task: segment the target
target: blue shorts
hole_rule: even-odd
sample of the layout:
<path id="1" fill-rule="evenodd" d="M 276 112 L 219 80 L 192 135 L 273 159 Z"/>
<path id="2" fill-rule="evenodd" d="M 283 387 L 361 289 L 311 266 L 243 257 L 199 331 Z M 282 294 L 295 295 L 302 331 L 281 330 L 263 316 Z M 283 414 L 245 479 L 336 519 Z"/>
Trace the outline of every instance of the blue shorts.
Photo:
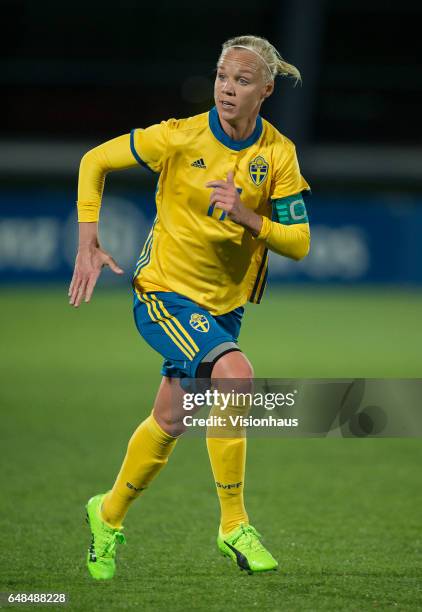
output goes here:
<path id="1" fill-rule="evenodd" d="M 147 292 L 134 296 L 134 316 L 137 329 L 146 342 L 164 357 L 164 361 L 161 374 L 170 377 L 196 377 L 198 366 L 206 355 L 216 347 L 225 342 L 236 343 L 239 335 L 244 306 L 239 307 L 224 315 L 214 316 L 188 298 L 175 292 Z"/>

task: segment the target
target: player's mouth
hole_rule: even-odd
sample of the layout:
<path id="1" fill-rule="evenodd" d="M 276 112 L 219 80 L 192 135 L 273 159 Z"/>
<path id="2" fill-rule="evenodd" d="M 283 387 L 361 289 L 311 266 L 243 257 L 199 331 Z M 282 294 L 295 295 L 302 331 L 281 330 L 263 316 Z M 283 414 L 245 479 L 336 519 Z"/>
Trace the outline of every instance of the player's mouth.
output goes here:
<path id="1" fill-rule="evenodd" d="M 220 102 L 223 108 L 234 108 L 235 106 L 234 104 L 228 101 L 222 100 L 220 100 Z"/>

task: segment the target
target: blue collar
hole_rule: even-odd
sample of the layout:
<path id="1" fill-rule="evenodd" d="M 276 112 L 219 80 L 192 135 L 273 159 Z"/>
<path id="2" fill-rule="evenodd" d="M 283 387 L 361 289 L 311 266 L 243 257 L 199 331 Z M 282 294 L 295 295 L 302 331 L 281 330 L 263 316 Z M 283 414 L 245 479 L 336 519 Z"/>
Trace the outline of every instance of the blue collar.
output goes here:
<path id="1" fill-rule="evenodd" d="M 262 119 L 260 115 L 257 116 L 255 128 L 252 134 L 246 140 L 234 140 L 226 134 L 221 125 L 216 107 L 214 106 L 209 112 L 209 126 L 214 136 L 224 145 L 232 150 L 239 151 L 251 146 L 260 138 L 263 128 Z"/>

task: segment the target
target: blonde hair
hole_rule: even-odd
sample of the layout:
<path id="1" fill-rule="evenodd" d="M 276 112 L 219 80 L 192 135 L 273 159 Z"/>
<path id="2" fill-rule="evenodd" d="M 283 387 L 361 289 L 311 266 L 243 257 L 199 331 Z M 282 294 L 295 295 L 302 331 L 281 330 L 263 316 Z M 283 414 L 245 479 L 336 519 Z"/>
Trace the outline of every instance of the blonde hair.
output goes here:
<path id="1" fill-rule="evenodd" d="M 265 67 L 266 81 L 274 80 L 277 75 L 294 78 L 296 84 L 301 81 L 301 75 L 299 70 L 293 65 L 285 61 L 271 43 L 266 39 L 261 37 L 250 35 L 245 35 L 232 38 L 228 40 L 223 44 L 221 54 L 218 63 L 222 60 L 229 49 L 234 48 L 243 48 L 251 51 L 260 57 Z"/>

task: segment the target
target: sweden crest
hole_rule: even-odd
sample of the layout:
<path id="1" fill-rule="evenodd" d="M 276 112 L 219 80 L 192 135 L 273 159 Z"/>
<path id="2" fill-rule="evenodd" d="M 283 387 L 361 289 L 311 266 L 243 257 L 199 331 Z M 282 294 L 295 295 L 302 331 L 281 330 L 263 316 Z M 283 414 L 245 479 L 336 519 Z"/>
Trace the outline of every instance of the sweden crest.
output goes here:
<path id="1" fill-rule="evenodd" d="M 262 156 L 258 156 L 249 163 L 249 173 L 252 180 L 257 187 L 262 184 L 266 178 L 268 173 L 268 169 L 269 165 Z"/>
<path id="2" fill-rule="evenodd" d="M 189 322 L 192 328 L 200 332 L 204 332 L 204 333 L 209 331 L 209 322 L 206 316 L 198 313 L 193 313 L 190 318 Z"/>

